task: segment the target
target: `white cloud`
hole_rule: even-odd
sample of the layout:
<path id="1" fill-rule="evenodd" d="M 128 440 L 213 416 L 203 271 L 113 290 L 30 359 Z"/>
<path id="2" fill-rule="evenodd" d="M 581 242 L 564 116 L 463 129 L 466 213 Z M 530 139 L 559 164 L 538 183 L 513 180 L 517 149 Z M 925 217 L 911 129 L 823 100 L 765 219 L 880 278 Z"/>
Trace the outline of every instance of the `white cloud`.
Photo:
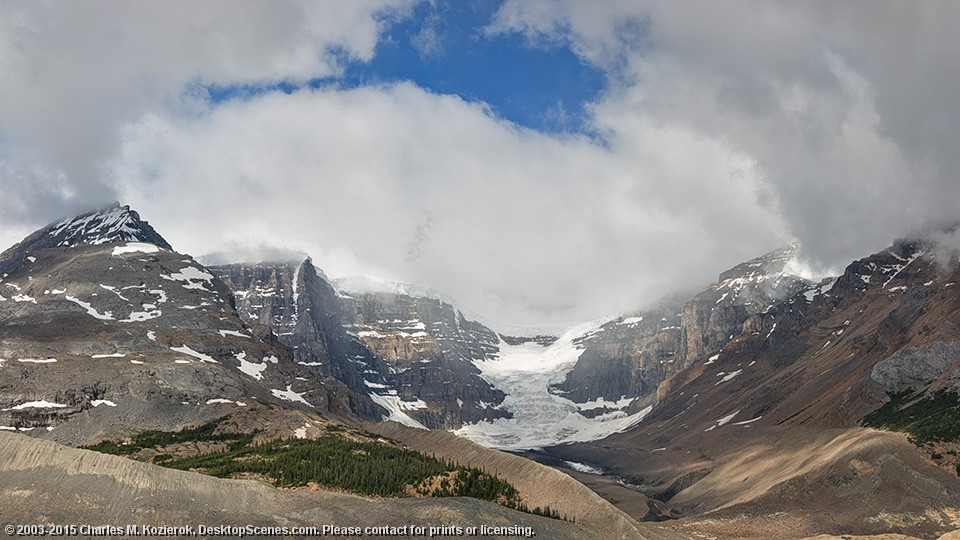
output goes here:
<path id="1" fill-rule="evenodd" d="M 493 320 L 518 323 L 569 322 L 628 309 L 653 300 L 671 288 L 712 279 L 720 268 L 785 240 L 778 218 L 758 201 L 757 171 L 749 158 L 695 132 L 633 118 L 629 137 L 617 137 L 608 148 L 585 137 L 550 137 L 492 117 L 484 106 L 404 85 L 348 90 L 329 89 L 263 96 L 253 100 L 226 104 L 198 120 L 151 116 L 126 130 L 124 152 L 116 164 L 116 178 L 124 187 L 124 197 L 149 218 L 178 249 L 196 253 L 249 244 L 278 243 L 307 252 L 330 275 L 370 273 L 389 278 L 426 284 L 445 292 Z M 195 234 L 200 222 L 205 234 Z"/>
<path id="2" fill-rule="evenodd" d="M 103 17 L 104 5 L 4 4 L 0 9 L 0 220 L 2 233 L 101 199 L 115 189 L 179 249 L 196 254 L 225 250 L 262 252 L 263 245 L 309 253 L 329 275 L 366 274 L 430 285 L 494 320 L 531 324 L 573 322 L 643 306 L 670 291 L 709 282 L 721 270 L 799 237 L 815 266 L 834 268 L 877 249 L 928 219 L 957 218 L 960 110 L 953 105 L 960 81 L 955 4 L 934 2 L 892 5 L 737 1 L 696 5 L 678 2 L 508 0 L 487 29 L 489 39 L 515 31 L 544 46 L 567 44 L 585 60 L 606 71 L 609 87 L 587 108 L 591 126 L 603 139 L 542 134 L 493 117 L 483 104 L 435 94 L 409 84 L 344 90 L 332 87 L 232 101 L 210 109 L 187 90 L 197 80 L 227 84 L 337 74 L 343 55 L 371 59 L 384 24 L 378 13 L 406 14 L 407 1 L 386 2 L 185 3 L 176 8 L 110 3 L 111 17 Z"/>
<path id="3" fill-rule="evenodd" d="M 628 124 L 640 116 L 670 126 L 682 126 L 754 159 L 766 186 L 765 196 L 777 207 L 789 231 L 801 240 L 813 263 L 834 267 L 888 244 L 892 239 L 932 219 L 957 219 L 960 158 L 955 150 L 960 136 L 960 111 L 953 102 L 960 85 L 960 65 L 954 60 L 960 41 L 950 24 L 960 13 L 958 4 L 945 2 L 903 4 L 739 1 L 703 4 L 663 1 L 614 1 L 597 4 L 570 0 L 510 0 L 501 8 L 488 33 L 519 32 L 538 42 L 568 42 L 584 59 L 606 70 L 613 86 L 595 108 L 597 128 L 615 137 L 632 137 Z"/>
<path id="4" fill-rule="evenodd" d="M 195 2 L 182 0 L 170 2 L 3 2 L 0 7 L 0 159 L 8 165 L 0 173 L 5 195 L 0 202 L 0 222 L 5 227 L 38 219 L 49 219 L 111 199 L 112 187 L 103 182 L 103 162 L 117 153 L 117 127 L 124 122 L 134 120 L 149 111 L 170 114 L 185 114 L 202 111 L 204 97 L 189 89 L 192 84 L 235 84 L 301 80 L 337 74 L 345 58 L 370 60 L 384 23 L 380 19 L 405 10 L 412 0 L 304 1 L 239 2 L 222 0 Z M 64 190 L 48 179 L 67 176 L 72 189 Z"/>

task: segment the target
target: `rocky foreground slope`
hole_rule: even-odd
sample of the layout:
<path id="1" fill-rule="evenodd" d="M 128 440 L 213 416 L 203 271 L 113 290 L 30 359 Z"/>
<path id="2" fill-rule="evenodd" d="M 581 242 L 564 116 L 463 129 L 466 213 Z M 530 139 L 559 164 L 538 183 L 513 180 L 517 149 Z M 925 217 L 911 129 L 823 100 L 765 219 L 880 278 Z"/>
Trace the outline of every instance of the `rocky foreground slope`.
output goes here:
<path id="1" fill-rule="evenodd" d="M 146 527 L 194 526 L 319 527 L 408 527 L 413 524 L 438 527 L 511 527 L 520 533 L 484 535 L 493 538 L 517 538 L 533 532 L 539 538 L 575 539 L 598 538 L 593 532 L 572 523 L 512 511 L 492 503 L 463 498 L 375 500 L 334 492 L 281 490 L 253 480 L 225 480 L 188 472 L 173 470 L 94 452 L 76 449 L 17 434 L 0 433 L 0 508 L 7 523 L 46 525 L 90 524 Z M 412 537 L 429 537 L 426 533 Z"/>

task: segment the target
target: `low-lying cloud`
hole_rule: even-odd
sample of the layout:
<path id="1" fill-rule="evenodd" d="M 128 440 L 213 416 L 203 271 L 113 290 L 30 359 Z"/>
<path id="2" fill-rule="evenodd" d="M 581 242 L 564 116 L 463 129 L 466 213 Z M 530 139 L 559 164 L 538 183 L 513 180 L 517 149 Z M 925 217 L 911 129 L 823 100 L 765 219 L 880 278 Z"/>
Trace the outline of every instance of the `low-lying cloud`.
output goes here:
<path id="1" fill-rule="evenodd" d="M 102 20 L 86 7 L 50 9 L 22 3 L 0 9 L 0 176 L 0 221 L 8 244 L 22 229 L 113 196 L 133 205 L 178 249 L 195 254 L 229 251 L 241 258 L 272 251 L 307 253 L 331 276 L 365 274 L 429 285 L 493 320 L 506 323 L 562 325 L 642 307 L 673 291 L 703 285 L 730 265 L 799 239 L 806 267 L 813 273 L 835 270 L 931 220 L 957 220 L 960 110 L 952 103 L 960 87 L 959 43 L 951 24 L 960 8 L 950 2 L 914 4 L 733 2 L 696 6 L 676 2 L 508 0 L 489 24 L 484 39 L 519 33 L 536 46 L 566 46 L 608 75 L 608 87 L 588 106 L 590 135 L 556 135 L 525 129 L 495 115 L 482 103 L 435 93 L 408 83 L 346 89 L 337 85 L 209 103 L 202 85 L 290 81 L 337 75 L 346 58 L 370 59 L 388 19 L 409 13 L 409 2 L 285 3 L 265 13 L 253 3 L 207 3 L 156 14 L 135 3 Z M 81 31 L 75 20 L 85 20 L 102 32 Z"/>

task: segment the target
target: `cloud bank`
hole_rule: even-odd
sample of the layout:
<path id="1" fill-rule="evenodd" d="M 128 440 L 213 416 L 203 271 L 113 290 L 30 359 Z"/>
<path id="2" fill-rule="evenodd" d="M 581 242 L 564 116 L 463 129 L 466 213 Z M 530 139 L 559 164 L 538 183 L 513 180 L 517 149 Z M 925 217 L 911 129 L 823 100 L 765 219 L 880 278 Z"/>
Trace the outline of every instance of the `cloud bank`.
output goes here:
<path id="1" fill-rule="evenodd" d="M 288 3 L 264 13 L 254 3 L 190 4 L 153 14 L 137 3 L 107 18 L 94 7 L 45 11 L 30 4 L 5 5 L 0 18 L 0 179 L 5 197 L 0 206 L 3 234 L 9 237 L 73 209 L 116 196 L 133 205 L 179 250 L 191 253 L 261 251 L 264 246 L 308 252 L 329 275 L 365 274 L 419 283 L 445 292 L 476 312 L 501 323 L 562 325 L 641 307 L 668 293 L 712 281 L 720 270 L 796 239 L 802 241 L 807 266 L 835 270 L 931 220 L 957 219 L 960 110 L 951 103 L 960 88 L 959 44 L 951 29 L 960 5 L 936 2 L 907 4 L 734 2 L 696 6 L 674 2 L 506 1 L 482 32 L 485 40 L 521 34 L 532 47 L 569 47 L 584 61 L 605 71 L 609 83 L 589 106 L 589 134 L 543 134 L 496 116 L 483 103 L 435 93 L 409 83 L 344 88 L 335 83 L 344 63 L 372 58 L 385 24 L 409 12 L 408 2 Z M 223 85 L 305 80 L 329 76 L 328 86 L 210 103 L 197 81 Z M 86 19 L 96 32 L 75 23 Z"/>

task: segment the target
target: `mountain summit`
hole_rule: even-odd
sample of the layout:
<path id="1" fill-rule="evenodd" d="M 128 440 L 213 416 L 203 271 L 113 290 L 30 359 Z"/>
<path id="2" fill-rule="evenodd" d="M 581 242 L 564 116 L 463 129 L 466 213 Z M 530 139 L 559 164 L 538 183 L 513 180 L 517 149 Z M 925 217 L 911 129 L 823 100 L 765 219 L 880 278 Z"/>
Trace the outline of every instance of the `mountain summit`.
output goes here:
<path id="1" fill-rule="evenodd" d="M 146 221 L 142 220 L 137 212 L 117 201 L 100 209 L 90 211 L 55 222 L 33 233 L 20 242 L 0 254 L 0 273 L 8 273 L 20 266 L 29 252 L 48 248 L 73 246 L 80 244 L 98 245 L 115 242 L 141 242 L 153 244 L 163 249 L 172 250 L 170 244 Z"/>

